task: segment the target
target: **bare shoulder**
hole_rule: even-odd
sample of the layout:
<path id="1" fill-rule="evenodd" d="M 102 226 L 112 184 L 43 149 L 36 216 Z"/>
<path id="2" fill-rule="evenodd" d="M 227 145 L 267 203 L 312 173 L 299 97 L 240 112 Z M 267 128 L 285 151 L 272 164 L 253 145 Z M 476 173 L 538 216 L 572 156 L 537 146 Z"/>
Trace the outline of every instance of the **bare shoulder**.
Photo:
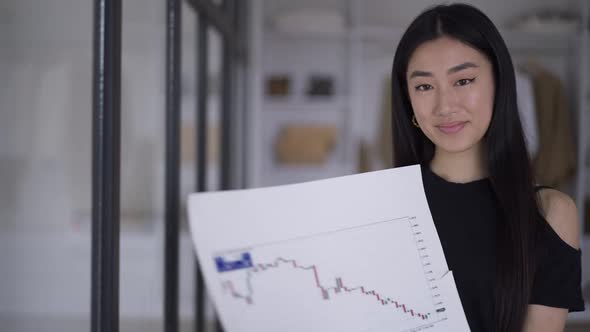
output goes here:
<path id="1" fill-rule="evenodd" d="M 555 189 L 543 189 L 539 191 L 541 207 L 543 211 L 545 218 L 549 224 L 555 231 L 566 243 L 575 248 L 579 248 L 579 229 L 577 208 L 575 202 L 567 195 Z"/>

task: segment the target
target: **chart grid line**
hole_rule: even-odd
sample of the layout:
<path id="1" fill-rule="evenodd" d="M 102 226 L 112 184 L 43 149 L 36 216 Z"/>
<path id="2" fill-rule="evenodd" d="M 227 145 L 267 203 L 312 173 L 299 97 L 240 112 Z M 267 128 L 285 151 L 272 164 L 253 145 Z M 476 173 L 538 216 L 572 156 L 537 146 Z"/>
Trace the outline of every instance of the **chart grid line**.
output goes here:
<path id="1" fill-rule="evenodd" d="M 282 240 L 278 240 L 266 242 L 245 246 L 240 248 L 236 248 L 218 251 L 213 252 L 213 256 L 217 256 L 231 254 L 237 252 L 249 251 L 258 248 L 270 246 L 283 243 L 307 239 L 329 235 L 352 230 L 357 229 L 370 227 L 385 223 L 399 221 L 410 218 L 410 216 L 402 216 L 404 217 L 393 218 L 365 224 L 361 225 L 342 228 L 335 230 L 316 233 L 308 235 L 304 235 L 290 238 Z"/>

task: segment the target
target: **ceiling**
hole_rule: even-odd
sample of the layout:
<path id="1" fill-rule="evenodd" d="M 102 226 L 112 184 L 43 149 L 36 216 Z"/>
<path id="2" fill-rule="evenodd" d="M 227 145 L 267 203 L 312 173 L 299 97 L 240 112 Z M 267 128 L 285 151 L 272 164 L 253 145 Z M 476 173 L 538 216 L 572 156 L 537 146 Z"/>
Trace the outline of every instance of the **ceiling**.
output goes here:
<path id="1" fill-rule="evenodd" d="M 358 14 L 362 23 L 371 26 L 381 26 L 404 27 L 408 25 L 414 17 L 427 7 L 441 3 L 449 3 L 449 1 L 421 0 L 357 0 Z M 486 13 L 497 25 L 502 26 L 507 21 L 515 16 L 525 14 L 536 8 L 577 8 L 580 1 L 574 0 L 463 0 L 463 2 L 474 5 Z M 301 9 L 336 9 L 345 14 L 348 13 L 348 4 L 356 1 L 342 0 L 266 0 L 264 4 L 264 12 L 267 22 L 275 15 Z"/>

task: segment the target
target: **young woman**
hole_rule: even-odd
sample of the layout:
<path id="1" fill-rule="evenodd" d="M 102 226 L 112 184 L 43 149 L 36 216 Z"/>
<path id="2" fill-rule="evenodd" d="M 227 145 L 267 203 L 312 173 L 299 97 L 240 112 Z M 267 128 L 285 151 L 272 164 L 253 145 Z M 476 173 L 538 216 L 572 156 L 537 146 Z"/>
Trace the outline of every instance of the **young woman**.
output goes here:
<path id="1" fill-rule="evenodd" d="M 536 186 L 527 151 L 517 108 L 514 67 L 504 41 L 490 19 L 472 6 L 456 4 L 437 6 L 424 12 L 413 21 L 401 39 L 395 55 L 392 73 L 393 137 L 395 167 L 421 164 L 426 195 L 449 267 L 453 271 L 464 310 L 472 331 L 563 331 L 568 311 L 579 311 L 584 309 L 580 286 L 581 264 L 576 206 L 568 196 L 556 190 Z"/>

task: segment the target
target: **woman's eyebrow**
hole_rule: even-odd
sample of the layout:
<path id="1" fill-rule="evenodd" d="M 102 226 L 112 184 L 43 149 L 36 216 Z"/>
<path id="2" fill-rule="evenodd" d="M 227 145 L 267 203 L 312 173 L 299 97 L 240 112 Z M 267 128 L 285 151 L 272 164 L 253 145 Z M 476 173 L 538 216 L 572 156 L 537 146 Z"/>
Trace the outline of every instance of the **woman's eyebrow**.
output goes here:
<path id="1" fill-rule="evenodd" d="M 416 70 L 411 73 L 410 78 L 411 79 L 415 77 L 431 77 L 434 75 L 430 72 Z"/>
<path id="2" fill-rule="evenodd" d="M 460 64 L 449 69 L 447 72 L 449 74 L 455 73 L 462 70 L 469 68 L 478 68 L 479 66 L 474 63 L 470 62 L 467 62 Z"/>
<path id="3" fill-rule="evenodd" d="M 480 67 L 476 64 L 471 62 L 466 62 L 461 64 L 460 64 L 450 68 L 447 72 L 448 74 L 452 74 L 468 68 L 476 68 Z M 416 70 L 411 73 L 410 78 L 411 79 L 415 77 L 431 77 L 434 75 L 430 72 L 418 70 Z"/>

